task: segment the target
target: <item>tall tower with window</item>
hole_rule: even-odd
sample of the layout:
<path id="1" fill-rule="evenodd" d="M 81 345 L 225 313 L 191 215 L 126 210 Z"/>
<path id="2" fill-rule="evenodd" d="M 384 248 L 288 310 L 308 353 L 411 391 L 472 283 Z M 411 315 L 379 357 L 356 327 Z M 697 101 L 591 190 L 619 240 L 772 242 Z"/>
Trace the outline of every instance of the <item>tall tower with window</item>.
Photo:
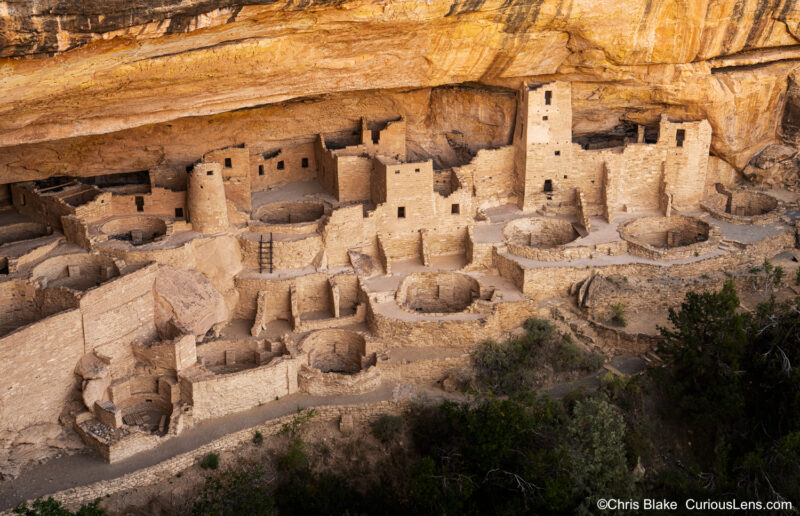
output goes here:
<path id="1" fill-rule="evenodd" d="M 524 84 L 520 91 L 514 141 L 516 148 L 516 190 L 522 210 L 533 210 L 564 193 L 560 188 L 560 179 L 571 173 L 572 165 L 572 120 L 571 83 L 559 81 L 545 84 Z"/>

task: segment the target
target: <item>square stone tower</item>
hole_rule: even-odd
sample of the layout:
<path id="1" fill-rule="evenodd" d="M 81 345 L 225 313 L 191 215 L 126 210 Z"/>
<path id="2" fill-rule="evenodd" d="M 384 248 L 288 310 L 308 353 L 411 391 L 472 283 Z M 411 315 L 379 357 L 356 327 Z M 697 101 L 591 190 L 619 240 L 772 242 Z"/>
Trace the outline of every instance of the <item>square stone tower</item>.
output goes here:
<path id="1" fill-rule="evenodd" d="M 570 173 L 572 168 L 572 120 L 571 83 L 558 81 L 544 84 L 523 84 L 520 93 L 514 143 L 516 147 L 515 167 L 516 171 L 516 192 L 520 200 L 520 207 L 524 210 L 533 209 L 543 198 L 552 198 L 558 179 Z"/>

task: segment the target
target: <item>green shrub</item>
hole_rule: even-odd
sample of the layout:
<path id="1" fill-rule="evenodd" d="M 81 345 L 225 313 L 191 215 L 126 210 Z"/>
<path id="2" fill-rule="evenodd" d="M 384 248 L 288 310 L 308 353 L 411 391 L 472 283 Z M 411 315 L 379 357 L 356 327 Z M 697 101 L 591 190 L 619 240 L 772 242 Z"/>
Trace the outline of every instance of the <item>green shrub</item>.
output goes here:
<path id="1" fill-rule="evenodd" d="M 107 514 L 103 509 L 99 507 L 100 499 L 99 497 L 89 504 L 82 505 L 77 512 L 72 512 L 63 507 L 60 502 L 49 496 L 47 499 L 36 499 L 29 508 L 25 502 L 20 504 L 13 509 L 14 514 L 29 516 L 103 516 Z"/>
<path id="2" fill-rule="evenodd" d="M 308 458 L 305 443 L 299 437 L 295 437 L 290 444 L 287 453 L 279 459 L 278 466 L 281 471 L 288 472 L 295 472 L 307 469 L 308 467 Z"/>
<path id="3" fill-rule="evenodd" d="M 620 326 L 627 326 L 626 309 L 626 305 L 623 303 L 615 303 L 611 305 L 612 314 L 611 321 L 616 324 Z"/>
<path id="4" fill-rule="evenodd" d="M 272 496 L 269 483 L 264 477 L 264 472 L 259 466 L 233 471 L 226 471 L 220 475 L 207 478 L 205 484 L 195 499 L 191 514 L 198 515 L 261 515 L 272 514 L 274 510 L 274 500 Z"/>
<path id="5" fill-rule="evenodd" d="M 252 439 L 253 443 L 259 446 L 263 444 L 264 438 L 263 434 L 259 431 L 255 431 Z"/>
<path id="6" fill-rule="evenodd" d="M 204 469 L 209 469 L 214 470 L 218 469 L 219 465 L 219 454 L 214 452 L 210 452 L 203 457 L 200 463 L 200 467 Z"/>
<path id="7" fill-rule="evenodd" d="M 402 429 L 403 425 L 403 418 L 395 415 L 383 414 L 376 420 L 371 423 L 371 429 L 374 436 L 383 443 L 386 444 L 390 443 Z"/>
<path id="8" fill-rule="evenodd" d="M 605 361 L 604 357 L 596 353 L 585 352 L 581 349 L 569 339 L 564 338 L 560 343 L 551 361 L 554 370 L 558 372 L 579 370 L 590 371 L 594 371 L 600 368 Z"/>
<path id="9" fill-rule="evenodd" d="M 523 336 L 500 343 L 490 340 L 483 342 L 473 352 L 471 357 L 477 380 L 480 385 L 497 394 L 513 394 L 536 388 L 539 382 L 536 373 L 546 362 L 557 372 L 576 370 L 594 370 L 602 365 L 603 358 L 598 355 L 588 354 L 575 345 L 570 338 L 559 334 L 547 320 L 530 318 L 522 325 L 526 331 Z"/>

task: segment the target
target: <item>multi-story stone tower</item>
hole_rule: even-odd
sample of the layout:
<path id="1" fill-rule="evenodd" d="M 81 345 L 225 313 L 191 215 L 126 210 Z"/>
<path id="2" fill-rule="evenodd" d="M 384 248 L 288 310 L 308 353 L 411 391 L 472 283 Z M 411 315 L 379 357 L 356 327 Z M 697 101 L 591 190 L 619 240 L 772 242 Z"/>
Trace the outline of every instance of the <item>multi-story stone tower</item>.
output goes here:
<path id="1" fill-rule="evenodd" d="M 220 163 L 201 162 L 195 165 L 190 173 L 188 184 L 188 196 L 187 201 L 189 219 L 195 232 L 206 234 L 214 234 L 222 232 L 228 228 L 228 220 L 226 198 L 222 174 L 222 167 Z"/>
<path id="2" fill-rule="evenodd" d="M 572 169 L 572 119 L 571 86 L 569 82 L 554 82 L 540 85 L 523 85 L 520 98 L 515 133 L 517 186 L 516 190 L 522 210 L 529 210 L 538 205 L 544 195 L 551 197 L 558 194 L 555 182 Z"/>

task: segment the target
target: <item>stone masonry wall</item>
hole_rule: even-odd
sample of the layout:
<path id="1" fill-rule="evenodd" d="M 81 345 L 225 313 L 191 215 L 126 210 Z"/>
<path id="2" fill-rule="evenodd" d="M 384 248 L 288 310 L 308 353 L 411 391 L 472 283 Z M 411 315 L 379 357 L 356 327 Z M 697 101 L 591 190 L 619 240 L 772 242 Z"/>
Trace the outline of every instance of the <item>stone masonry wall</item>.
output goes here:
<path id="1" fill-rule="evenodd" d="M 0 339 L 0 374 L 6 387 L 0 393 L 0 420 L 5 430 L 18 430 L 37 423 L 57 423 L 59 416 L 67 403 L 77 391 L 78 383 L 73 371 L 84 350 L 81 312 L 74 309 L 54 315 L 18 330 Z"/>

